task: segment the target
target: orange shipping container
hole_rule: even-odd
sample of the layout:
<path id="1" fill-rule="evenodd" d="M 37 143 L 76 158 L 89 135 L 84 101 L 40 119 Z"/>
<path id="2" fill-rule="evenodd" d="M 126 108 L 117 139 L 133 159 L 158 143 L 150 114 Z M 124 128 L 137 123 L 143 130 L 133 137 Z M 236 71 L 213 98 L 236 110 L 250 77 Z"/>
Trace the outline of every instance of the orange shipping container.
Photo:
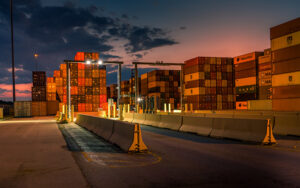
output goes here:
<path id="1" fill-rule="evenodd" d="M 92 70 L 92 77 L 95 78 L 99 78 L 99 70 Z"/>
<path id="2" fill-rule="evenodd" d="M 67 68 L 65 63 L 61 64 L 60 65 L 60 70 L 66 70 Z"/>
<path id="3" fill-rule="evenodd" d="M 54 78 L 52 77 L 48 77 L 47 79 L 47 83 L 54 83 Z"/>
<path id="4" fill-rule="evenodd" d="M 78 69 L 81 70 L 85 68 L 84 64 L 82 63 L 78 63 Z"/>
<path id="5" fill-rule="evenodd" d="M 88 103 L 86 103 L 85 106 L 85 110 L 86 112 L 90 112 L 93 111 L 93 105 Z"/>
<path id="6" fill-rule="evenodd" d="M 47 93 L 47 101 L 56 101 L 56 93 Z"/>
<path id="7" fill-rule="evenodd" d="M 47 86 L 47 93 L 56 93 L 56 83 L 48 83 Z"/>
<path id="8" fill-rule="evenodd" d="M 262 52 L 253 52 L 251 53 L 250 53 L 243 55 L 235 57 L 234 58 L 234 64 L 237 64 L 250 61 L 256 60 L 259 57 L 257 56 L 261 56 L 265 54 Z"/>
<path id="9" fill-rule="evenodd" d="M 242 101 L 244 102 L 236 102 L 236 109 L 239 110 L 247 110 L 248 108 L 248 102 L 246 101 Z"/>
<path id="10" fill-rule="evenodd" d="M 59 70 L 54 70 L 54 75 L 53 73 L 54 77 L 61 77 L 61 71 Z"/>
<path id="11" fill-rule="evenodd" d="M 85 78 L 85 86 L 92 86 L 92 78 Z"/>
<path id="12" fill-rule="evenodd" d="M 85 70 L 83 69 L 79 69 L 78 72 L 78 78 L 84 78 L 85 76 Z"/>
<path id="13" fill-rule="evenodd" d="M 84 61 L 85 60 L 84 57 L 84 52 L 77 52 L 74 59 L 76 61 Z"/>
<path id="14" fill-rule="evenodd" d="M 78 95 L 78 87 L 76 86 L 72 86 L 71 89 L 71 95 Z"/>
<path id="15" fill-rule="evenodd" d="M 59 86 L 63 86 L 63 78 L 56 78 L 55 81 L 57 88 Z"/>

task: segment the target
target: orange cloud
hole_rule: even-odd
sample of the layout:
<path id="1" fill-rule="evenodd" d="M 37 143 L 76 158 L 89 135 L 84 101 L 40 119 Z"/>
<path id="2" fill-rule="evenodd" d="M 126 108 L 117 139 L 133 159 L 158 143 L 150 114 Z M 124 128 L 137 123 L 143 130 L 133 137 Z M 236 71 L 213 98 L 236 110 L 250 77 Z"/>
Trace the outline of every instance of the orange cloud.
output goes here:
<path id="1" fill-rule="evenodd" d="M 27 83 L 25 84 L 16 84 L 16 96 L 19 97 L 26 98 L 30 98 L 31 96 L 31 91 L 32 83 Z M 0 84 L 0 89 L 4 90 L 4 92 L 0 93 L 0 98 L 12 98 L 12 84 Z M 29 93 L 26 93 L 27 92 Z"/>

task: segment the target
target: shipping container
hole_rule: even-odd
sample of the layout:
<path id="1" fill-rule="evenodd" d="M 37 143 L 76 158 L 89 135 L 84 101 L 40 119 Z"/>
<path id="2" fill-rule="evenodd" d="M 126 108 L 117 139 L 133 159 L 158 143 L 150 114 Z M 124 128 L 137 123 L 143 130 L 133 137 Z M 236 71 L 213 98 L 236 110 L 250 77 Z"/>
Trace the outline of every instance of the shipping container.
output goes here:
<path id="1" fill-rule="evenodd" d="M 32 74 L 33 86 L 46 86 L 46 73 L 42 71 L 33 71 Z"/>
<path id="2" fill-rule="evenodd" d="M 59 109 L 59 105 L 58 101 L 47 101 L 47 115 L 56 115 L 56 114 Z"/>
<path id="3" fill-rule="evenodd" d="M 299 54 L 300 48 L 300 44 L 298 45 L 292 46 L 287 48 L 279 49 L 281 50 L 272 51 L 272 63 L 283 61 L 289 60 L 291 59 L 300 58 L 300 52 Z"/>
<path id="4" fill-rule="evenodd" d="M 271 40 L 277 38 L 278 38 L 285 35 L 299 31 L 300 31 L 300 17 L 298 18 L 297 18 L 287 22 L 281 24 L 270 28 L 270 38 Z"/>
<path id="5" fill-rule="evenodd" d="M 31 117 L 32 115 L 32 105 L 31 101 L 15 101 L 14 104 L 14 117 Z"/>
<path id="6" fill-rule="evenodd" d="M 234 58 L 234 63 L 235 65 L 241 63 L 252 61 L 256 60 L 258 57 L 264 55 L 263 52 L 251 52 L 253 53 L 249 53 L 235 57 Z"/>
<path id="7" fill-rule="evenodd" d="M 273 99 L 272 98 L 272 87 L 270 86 L 262 86 L 260 87 L 259 88 L 259 98 L 258 96 L 259 100 Z"/>
<path id="8" fill-rule="evenodd" d="M 246 108 L 249 110 L 272 110 L 272 100 L 248 100 L 247 103 L 248 107 Z"/>
<path id="9" fill-rule="evenodd" d="M 289 34 L 275 39 L 271 40 L 271 47 L 272 51 L 273 51 L 289 47 L 293 46 L 298 45 L 300 44 L 300 29 L 299 31 L 292 33 Z"/>
<path id="10" fill-rule="evenodd" d="M 272 73 L 273 75 L 278 74 L 288 73 L 291 72 L 300 71 L 300 57 L 298 58 L 292 59 L 280 62 L 274 62 L 272 65 Z"/>
<path id="11" fill-rule="evenodd" d="M 249 78 L 236 79 L 235 82 L 235 86 L 238 87 L 243 86 L 256 85 L 256 77 L 247 77 Z"/>
<path id="12" fill-rule="evenodd" d="M 270 63 L 271 61 L 271 54 L 267 55 L 261 56 L 258 57 L 258 64 Z"/>
<path id="13" fill-rule="evenodd" d="M 273 99 L 272 102 L 272 110 L 275 111 L 294 111 L 299 112 L 300 110 L 300 98 L 294 98 L 292 99 Z"/>
<path id="14" fill-rule="evenodd" d="M 274 87 L 272 88 L 273 94 L 273 99 L 279 99 L 296 98 L 300 98 L 300 85 L 292 85 L 288 86 L 284 86 Z"/>
<path id="15" fill-rule="evenodd" d="M 46 116 L 47 114 L 47 102 L 43 101 L 32 101 L 32 116 Z"/>
<path id="16" fill-rule="evenodd" d="M 248 108 L 248 102 L 246 101 L 242 101 L 240 102 L 236 102 L 236 109 L 239 110 L 247 110 Z"/>
<path id="17" fill-rule="evenodd" d="M 272 77 L 272 85 L 273 87 L 278 86 L 284 86 L 295 85 L 299 85 L 300 83 L 300 71 L 296 72 L 294 72 L 282 74 L 274 75 Z"/>

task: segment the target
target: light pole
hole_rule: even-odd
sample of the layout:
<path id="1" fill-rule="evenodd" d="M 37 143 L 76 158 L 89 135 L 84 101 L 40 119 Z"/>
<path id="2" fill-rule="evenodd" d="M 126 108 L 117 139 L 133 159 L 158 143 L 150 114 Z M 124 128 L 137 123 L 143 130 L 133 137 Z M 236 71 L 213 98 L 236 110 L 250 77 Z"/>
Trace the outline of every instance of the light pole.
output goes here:
<path id="1" fill-rule="evenodd" d="M 13 102 L 17 101 L 16 100 L 15 85 L 15 73 L 14 56 L 14 40 L 13 23 L 13 0 L 10 0 L 10 17 L 11 33 L 11 52 L 12 68 L 12 73 L 13 89 Z"/>
<path id="2" fill-rule="evenodd" d="M 99 61 L 91 60 L 82 61 L 68 60 L 64 60 L 64 63 L 66 63 L 67 71 L 67 118 L 69 119 L 71 116 L 71 94 L 70 89 L 71 91 L 70 80 L 70 63 L 78 63 L 95 64 L 100 64 L 98 65 L 107 64 L 118 64 L 118 98 L 117 103 L 119 107 L 120 95 L 120 91 L 121 85 L 120 87 L 121 79 L 121 66 L 123 63 L 124 62 L 116 61 L 107 61 L 97 60 Z M 118 114 L 120 118 L 120 108 Z"/>

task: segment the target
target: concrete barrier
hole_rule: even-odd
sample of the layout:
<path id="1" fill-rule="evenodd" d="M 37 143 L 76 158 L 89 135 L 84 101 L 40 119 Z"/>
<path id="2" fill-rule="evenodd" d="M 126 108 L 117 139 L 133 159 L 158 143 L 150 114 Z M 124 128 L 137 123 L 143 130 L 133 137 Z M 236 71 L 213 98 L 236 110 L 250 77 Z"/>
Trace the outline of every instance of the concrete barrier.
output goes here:
<path id="1" fill-rule="evenodd" d="M 120 121 L 116 120 L 115 122 L 114 120 L 114 130 L 112 135 L 109 140 L 111 142 L 118 145 L 119 147 L 125 151 L 134 152 L 146 151 L 148 150 L 142 139 L 141 131 L 140 126 L 139 124 L 134 124 L 122 121 Z"/>
<path id="2" fill-rule="evenodd" d="M 143 124 L 145 120 L 145 116 L 147 115 L 144 114 L 134 113 L 133 118 L 133 119 L 132 123 L 136 123 Z"/>
<path id="3" fill-rule="evenodd" d="M 125 113 L 124 116 L 124 121 L 130 122 L 134 121 L 133 120 L 134 113 Z"/>
<path id="4" fill-rule="evenodd" d="M 272 131 L 272 127 L 268 120 L 262 119 L 243 119 L 221 118 L 214 118 L 213 122 L 212 131 L 210 135 L 210 136 L 214 137 L 225 138 L 235 139 L 245 141 L 247 141 L 265 143 L 276 143 L 275 139 L 274 139 Z"/>
<path id="5" fill-rule="evenodd" d="M 275 120 L 274 133 L 276 134 L 283 135 L 287 135 L 300 136 L 300 117 L 299 113 L 282 113 L 275 112 Z"/>
<path id="6" fill-rule="evenodd" d="M 159 127 L 163 128 L 167 128 L 173 130 L 179 131 L 180 128 L 182 124 L 182 116 L 172 115 L 161 115 L 161 120 L 159 124 Z"/>
<path id="7" fill-rule="evenodd" d="M 113 133 L 114 125 L 114 120 L 107 119 L 101 118 L 97 118 L 100 119 L 100 126 L 95 126 L 94 130 L 93 131 L 93 132 L 106 140 L 109 140 Z M 99 121 L 98 119 L 97 121 Z"/>
<path id="8" fill-rule="evenodd" d="M 197 133 L 197 134 L 205 136 L 209 136 L 212 130 L 213 120 L 213 118 L 198 117 L 188 116 L 183 116 L 182 125 L 180 129 L 180 131 L 187 132 Z"/>
<path id="9" fill-rule="evenodd" d="M 108 141 L 117 145 L 122 149 L 127 152 L 140 152 L 147 151 L 147 147 L 144 143 L 142 139 L 141 129 L 139 124 L 135 124 L 123 121 L 107 119 L 91 116 L 81 114 L 77 114 L 76 123 L 77 124 L 91 131 Z"/>
<path id="10" fill-rule="evenodd" d="M 145 118 L 144 124 L 153 126 L 158 127 L 159 127 L 159 126 L 161 119 L 161 115 L 157 114 L 147 114 L 146 113 Z"/>

